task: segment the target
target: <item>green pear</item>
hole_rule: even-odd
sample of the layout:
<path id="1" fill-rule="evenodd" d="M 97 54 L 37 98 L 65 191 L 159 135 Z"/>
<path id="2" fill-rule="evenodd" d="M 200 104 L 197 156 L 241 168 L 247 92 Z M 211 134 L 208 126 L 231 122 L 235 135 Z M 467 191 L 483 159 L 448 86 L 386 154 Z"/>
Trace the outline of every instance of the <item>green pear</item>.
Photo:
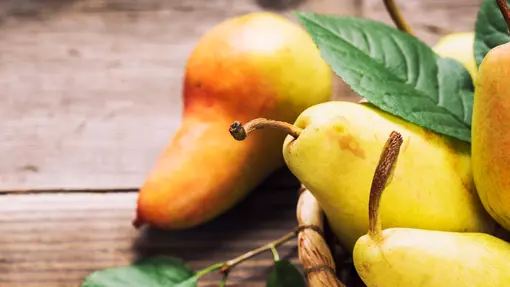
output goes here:
<path id="1" fill-rule="evenodd" d="M 408 287 L 412 286 L 431 287 L 499 287 L 508 286 L 510 281 L 510 244 L 502 240 L 487 234 L 479 233 L 452 232 L 406 228 L 391 228 L 382 230 L 380 214 L 379 209 L 383 190 L 393 185 L 399 169 L 401 170 L 399 154 L 403 140 L 399 133 L 393 132 L 390 136 L 381 156 L 379 164 L 375 172 L 370 190 L 368 210 L 370 221 L 368 232 L 357 241 L 353 253 L 353 260 L 356 271 L 367 287 Z M 401 190 L 404 194 L 407 190 Z"/>
<path id="2" fill-rule="evenodd" d="M 478 80 L 475 86 L 472 121 L 472 162 L 474 179 L 479 195 L 484 206 L 491 216 L 501 225 L 510 231 L 510 123 L 510 86 L 506 80 L 510 74 L 510 42 L 496 47 L 489 51 L 482 61 L 479 70 Z"/>
<path id="3" fill-rule="evenodd" d="M 459 61 L 467 69 L 471 76 L 473 81 L 476 81 L 477 73 L 477 66 L 474 54 L 474 41 L 475 37 L 474 32 L 461 32 L 455 33 L 448 34 L 439 39 L 436 43 L 432 48 L 438 55 L 444 58 L 450 58 Z"/>
<path id="4" fill-rule="evenodd" d="M 369 103 L 357 103 L 342 101 L 331 101 L 311 106 L 301 113 L 294 124 L 261 119 L 256 119 L 244 125 L 236 121 L 231 127 L 231 134 L 240 141 L 252 130 L 267 127 L 276 127 L 282 129 L 288 133 L 283 146 L 284 159 L 290 171 L 307 187 L 317 200 L 323 210 L 333 231 L 344 247 L 351 252 L 357 239 L 366 233 L 368 225 L 368 216 L 365 211 L 368 201 L 368 193 L 374 170 L 377 164 L 377 159 L 389 133 L 395 129 L 404 136 L 404 145 L 401 158 L 401 166 L 396 172 L 394 181 L 387 193 L 388 200 L 380 208 L 386 227 L 408 227 L 448 231 L 476 231 L 492 233 L 496 224 L 482 206 L 475 189 L 471 171 L 470 144 L 434 133 L 381 110 Z"/>

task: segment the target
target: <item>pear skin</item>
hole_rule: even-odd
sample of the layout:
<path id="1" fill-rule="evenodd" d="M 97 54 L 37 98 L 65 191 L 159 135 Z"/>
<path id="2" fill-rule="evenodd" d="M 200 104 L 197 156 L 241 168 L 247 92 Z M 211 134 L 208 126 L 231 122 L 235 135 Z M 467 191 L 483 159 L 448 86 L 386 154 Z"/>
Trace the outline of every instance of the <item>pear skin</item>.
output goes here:
<path id="1" fill-rule="evenodd" d="M 340 101 L 332 101 L 307 108 L 293 124 L 302 130 L 297 138 L 290 136 L 286 138 L 283 148 L 284 159 L 291 172 L 309 189 L 321 206 L 333 231 L 347 250 L 351 252 L 357 239 L 366 233 L 368 225 L 368 215 L 366 211 L 369 196 L 369 188 L 381 149 L 384 145 L 388 134 L 394 130 L 402 134 L 404 141 L 401 153 L 399 166 L 396 170 L 392 184 L 386 192 L 386 200 L 381 206 L 381 214 L 385 227 L 404 227 L 446 231 L 479 232 L 493 233 L 496 224 L 483 208 L 476 192 L 471 169 L 470 144 L 432 132 L 383 111 L 368 103 L 355 103 Z"/>
<path id="2" fill-rule="evenodd" d="M 455 33 L 448 34 L 439 39 L 436 44 L 432 47 L 434 51 L 440 56 L 444 58 L 450 58 L 459 61 L 468 71 L 473 81 L 475 82 L 477 77 L 477 66 L 474 54 L 474 45 L 475 37 L 474 32 L 461 32 Z"/>
<path id="3" fill-rule="evenodd" d="M 505 229 L 510 230 L 510 87 L 506 79 L 510 74 L 510 42 L 496 47 L 487 53 L 479 68 L 478 78 L 475 88 L 472 122 L 472 162 L 474 179 L 480 199 L 488 212 Z"/>
<path id="4" fill-rule="evenodd" d="M 366 235 L 359 239 L 353 251 L 353 257 L 354 265 L 360 277 L 367 287 L 407 287 L 411 286 L 434 287 L 501 287 L 508 286 L 510 279 L 510 245 L 506 242 L 489 234 L 479 233 L 468 233 L 399 228 L 391 228 L 383 231 L 379 241 L 373 239 Z"/>
<path id="5" fill-rule="evenodd" d="M 199 40 L 187 61 L 184 78 L 183 97 L 184 107 L 181 125 L 157 159 L 139 192 L 136 217 L 133 223 L 137 227 L 145 224 L 165 229 L 178 229 L 189 228 L 208 222 L 228 210 L 240 201 L 270 174 L 284 165 L 281 149 L 285 136 L 275 131 L 264 131 L 242 143 L 232 140 L 227 127 L 236 119 L 247 120 L 255 117 L 266 116 L 288 121 L 292 121 L 307 107 L 330 100 L 332 87 L 332 73 L 310 36 L 296 24 L 279 15 L 268 12 L 255 12 L 228 19 L 212 28 Z"/>
<path id="6" fill-rule="evenodd" d="M 356 271 L 367 287 L 407 287 L 411 286 L 434 287 L 497 287 L 508 286 L 510 279 L 510 244 L 500 239 L 484 233 L 452 232 L 406 228 L 390 228 L 382 230 L 379 208 L 381 203 L 388 199 L 381 199 L 384 188 L 390 189 L 394 183 L 395 177 L 390 175 L 398 169 L 394 164 L 401 165 L 399 157 L 397 161 L 399 146 L 388 144 L 385 148 L 374 176 L 369 198 L 368 212 L 370 219 L 368 233 L 357 240 L 353 253 L 353 260 Z M 388 142 L 398 140 L 398 133 L 392 133 Z M 401 190 L 404 194 L 407 190 Z"/>

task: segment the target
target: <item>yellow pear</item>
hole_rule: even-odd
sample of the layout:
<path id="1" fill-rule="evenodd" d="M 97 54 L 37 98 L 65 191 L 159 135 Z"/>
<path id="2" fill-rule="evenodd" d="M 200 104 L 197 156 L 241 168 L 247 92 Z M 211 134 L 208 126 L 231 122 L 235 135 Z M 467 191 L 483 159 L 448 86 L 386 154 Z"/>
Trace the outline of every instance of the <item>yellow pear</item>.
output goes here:
<path id="1" fill-rule="evenodd" d="M 474 231 L 493 232 L 495 223 L 486 212 L 480 202 L 474 187 L 471 170 L 470 147 L 468 143 L 434 133 L 383 111 L 368 103 L 357 103 L 341 101 L 330 101 L 307 108 L 297 119 L 294 125 L 287 123 L 261 119 L 256 119 L 244 125 L 236 121 L 231 127 L 231 134 L 240 141 L 252 130 L 267 127 L 283 128 L 288 134 L 283 146 L 283 155 L 289 169 L 313 194 L 324 211 L 334 232 L 344 246 L 351 252 L 357 239 L 366 233 L 368 222 L 366 210 L 369 188 L 381 149 L 384 145 L 388 134 L 395 129 L 404 136 L 400 167 L 397 171 L 392 185 L 387 192 L 388 200 L 381 207 L 382 216 L 386 227 L 398 226 L 449 231 Z"/>
<path id="2" fill-rule="evenodd" d="M 385 188 L 391 189 L 398 171 L 404 168 L 400 162 L 403 158 L 397 160 L 403 139 L 399 133 L 392 132 L 381 156 L 379 164 L 375 172 L 370 190 L 368 212 L 370 221 L 368 233 L 360 238 L 355 245 L 353 253 L 353 261 L 357 272 L 367 287 L 409 287 L 413 286 L 430 287 L 499 287 L 508 286 L 510 281 L 510 244 L 502 240 L 487 234 L 478 233 L 451 232 L 405 228 L 391 228 L 382 230 L 381 221 L 379 211 L 382 193 Z M 401 190 L 404 194 L 407 190 Z"/>
<path id="3" fill-rule="evenodd" d="M 474 180 L 482 203 L 491 216 L 501 225 L 510 231 L 510 107 L 510 87 L 507 80 L 510 75 L 510 42 L 496 47 L 487 53 L 480 66 L 478 78 L 475 87 L 472 122 L 472 160 Z"/>
<path id="4" fill-rule="evenodd" d="M 477 67 L 475 58 L 474 53 L 474 39 L 475 37 L 474 32 L 460 32 L 458 33 L 454 33 L 448 34 L 439 39 L 433 47 L 433 50 L 439 55 L 444 58 L 450 58 L 459 61 L 467 69 L 471 76 L 473 81 L 476 81 L 477 73 Z"/>

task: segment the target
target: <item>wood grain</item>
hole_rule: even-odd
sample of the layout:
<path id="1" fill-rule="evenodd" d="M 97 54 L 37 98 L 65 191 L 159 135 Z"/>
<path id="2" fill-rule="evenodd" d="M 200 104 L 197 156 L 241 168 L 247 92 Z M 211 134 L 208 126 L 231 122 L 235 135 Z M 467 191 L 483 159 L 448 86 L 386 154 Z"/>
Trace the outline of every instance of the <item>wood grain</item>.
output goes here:
<path id="1" fill-rule="evenodd" d="M 85 276 L 94 270 L 127 264 L 136 258 L 163 254 L 181 257 L 196 269 L 231 258 L 268 242 L 287 232 L 297 224 L 295 216 L 299 183 L 286 171 L 276 174 L 237 207 L 210 223 L 188 231 L 136 230 L 131 226 L 136 200 L 136 191 L 159 153 L 179 124 L 182 73 L 186 58 L 200 36 L 217 23 L 231 16 L 258 10 L 270 10 L 289 16 L 290 8 L 337 14 L 358 15 L 392 23 L 379 0 L 216 0 L 148 1 L 106 0 L 20 0 L 0 2 L 0 191 L 9 192 L 31 189 L 58 189 L 60 193 L 0 195 L 0 287 L 65 287 L 78 286 Z M 446 33 L 471 29 L 481 0 L 453 1 L 426 0 L 396 0 L 419 37 L 430 44 Z M 272 263 L 270 254 L 264 254 L 237 267 L 232 273 L 229 286 L 265 286 L 264 279 Z M 298 263 L 296 244 L 294 240 L 280 247 L 282 257 Z M 337 77 L 335 96 L 358 100 Z M 100 188 L 127 188 L 123 192 L 65 193 L 69 189 L 83 190 Z M 218 286 L 219 275 L 211 274 L 202 279 L 199 286 Z"/>
<path id="2" fill-rule="evenodd" d="M 199 269 L 235 257 L 278 238 L 297 226 L 296 211 L 299 183 L 287 170 L 282 170 L 262 184 L 256 191 L 238 206 L 210 223 L 186 231 L 167 231 L 152 229 L 135 230 L 131 225 L 137 192 L 128 192 L 97 194 L 93 193 L 55 194 L 16 194 L 0 196 L 0 286 L 5 287 L 65 287 L 78 286 L 85 276 L 98 269 L 128 264 L 134 259 L 155 255 L 170 255 L 182 258 L 194 268 Z M 260 255 L 236 267 L 231 274 L 229 286 L 265 286 L 264 281 L 272 264 L 270 252 Z M 281 256 L 298 264 L 296 238 L 278 248 Z M 215 273 L 202 278 L 199 286 L 218 286 L 220 275 Z"/>
<path id="3" fill-rule="evenodd" d="M 417 37 L 421 39 L 427 44 L 432 45 L 437 42 L 440 37 L 449 33 L 474 31 L 474 24 L 476 20 L 476 15 L 482 0 L 454 0 L 450 1 L 436 0 L 428 0 L 424 1 L 416 0 L 394 0 L 401 10 L 403 15 Z M 362 16 L 389 24 L 393 24 L 389 16 L 384 7 L 383 1 L 379 0 L 363 0 Z"/>
<path id="4" fill-rule="evenodd" d="M 254 11 L 267 10 L 290 16 L 289 9 L 312 10 L 326 10 L 341 14 L 350 13 L 357 7 L 354 0 L 335 1 L 331 0 L 290 1 L 236 0 L 131 1 L 127 0 L 104 1 L 96 0 L 66 1 L 20 0 L 0 2 L 0 97 L 2 101 L 0 108 L 0 190 L 112 188 L 135 188 L 141 185 L 156 158 L 180 124 L 181 108 L 181 81 L 187 57 L 200 37 L 213 26 L 230 17 Z"/>

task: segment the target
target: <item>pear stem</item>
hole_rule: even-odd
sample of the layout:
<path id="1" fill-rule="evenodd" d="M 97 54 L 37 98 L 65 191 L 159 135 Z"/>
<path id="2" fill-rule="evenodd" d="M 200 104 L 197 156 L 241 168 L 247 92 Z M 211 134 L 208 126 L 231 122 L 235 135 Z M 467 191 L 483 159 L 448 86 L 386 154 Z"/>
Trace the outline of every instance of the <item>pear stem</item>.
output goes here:
<path id="1" fill-rule="evenodd" d="M 248 134 L 255 130 L 269 127 L 270 128 L 275 128 L 280 129 L 284 131 L 295 138 L 298 138 L 302 130 L 302 129 L 286 122 L 279 121 L 262 118 L 258 118 L 248 122 L 244 126 L 238 121 L 233 122 L 229 129 L 230 134 L 237 140 L 240 141 L 244 140 Z"/>
<path id="2" fill-rule="evenodd" d="M 404 18 L 399 9 L 395 3 L 394 0 L 385 0 L 383 1 L 387 10 L 396 26 L 401 30 L 408 33 L 408 34 L 413 35 L 413 32 L 411 28 L 407 23 Z"/>
<path id="3" fill-rule="evenodd" d="M 496 0 L 497 3 L 499 7 L 500 11 L 503 16 L 508 27 L 508 31 L 510 31 L 510 14 L 508 6 L 506 2 L 506 0 Z"/>
<path id="4" fill-rule="evenodd" d="M 369 229 L 368 234 L 375 239 L 381 239 L 382 227 L 379 210 L 382 194 L 385 188 L 391 181 L 397 158 L 398 157 L 403 140 L 401 134 L 395 131 L 392 131 L 384 146 L 377 166 L 373 178 L 370 192 L 369 203 Z"/>

